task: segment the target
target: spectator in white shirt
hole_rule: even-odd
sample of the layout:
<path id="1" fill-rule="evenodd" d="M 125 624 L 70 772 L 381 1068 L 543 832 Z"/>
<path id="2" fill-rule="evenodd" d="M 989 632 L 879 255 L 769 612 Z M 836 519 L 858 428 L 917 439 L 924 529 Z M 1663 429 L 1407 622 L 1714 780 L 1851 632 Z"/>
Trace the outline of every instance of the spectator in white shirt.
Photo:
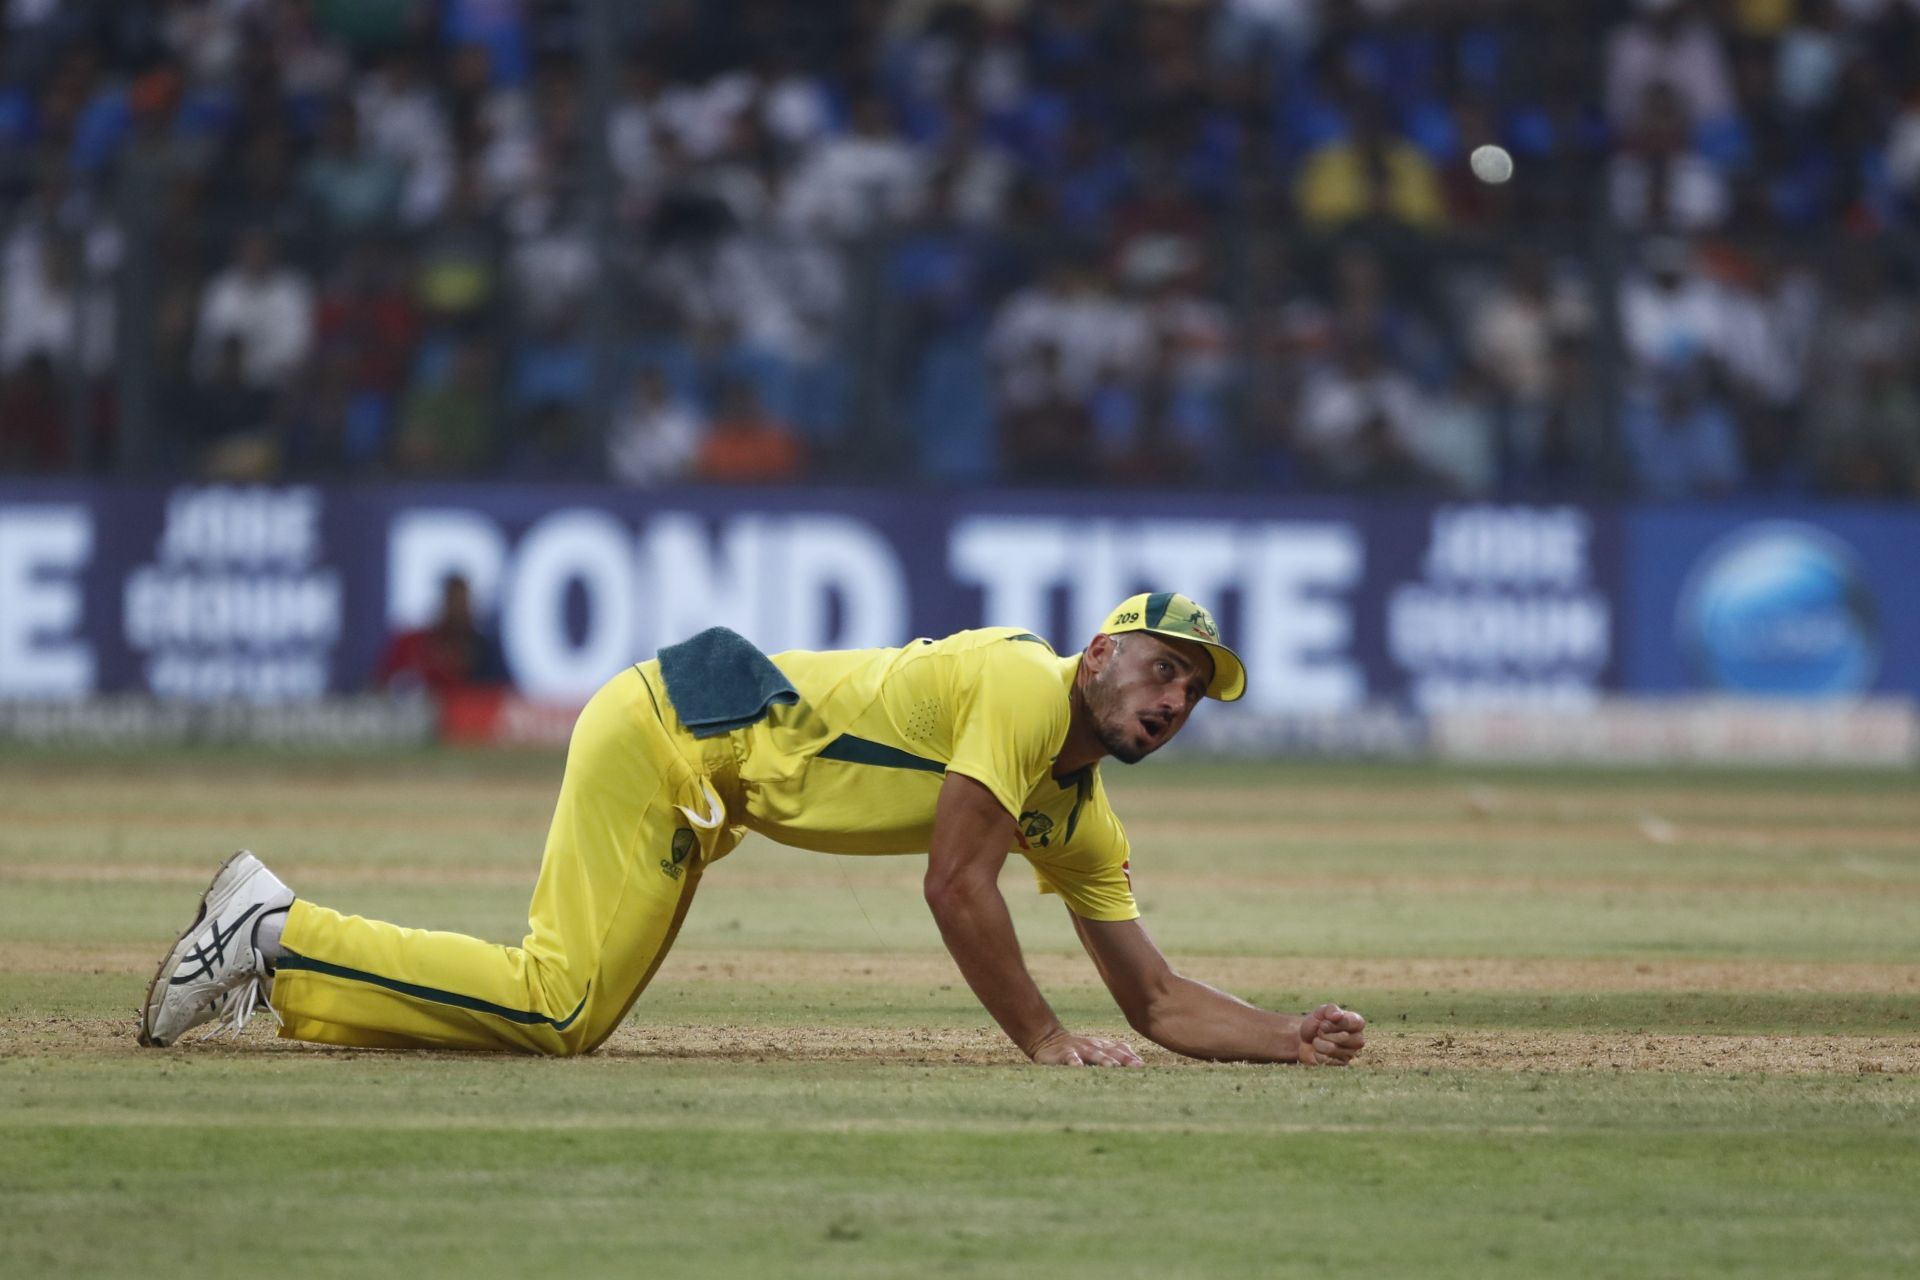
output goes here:
<path id="1" fill-rule="evenodd" d="M 1909 102 L 1890 127 L 1885 163 L 1890 185 L 1903 194 L 1911 210 L 1920 211 L 1920 97 Z"/>
<path id="2" fill-rule="evenodd" d="M 870 94 L 856 101 L 852 112 L 852 132 L 818 142 L 801 155 L 786 193 L 786 216 L 793 227 L 851 237 L 908 221 L 919 210 L 925 187 L 924 161 L 918 151 L 894 131 L 890 111 L 883 98 Z"/>
<path id="3" fill-rule="evenodd" d="M 1642 254 L 1642 269 L 1628 277 L 1622 285 L 1619 306 L 1623 342 L 1632 360 L 1644 370 L 1665 364 L 1675 350 L 1718 352 L 1727 323 L 1727 301 L 1724 291 L 1697 268 L 1692 251 L 1683 243 L 1668 239 L 1649 240 Z"/>
<path id="4" fill-rule="evenodd" d="M 1056 393 L 1076 402 L 1090 398 L 1106 369 L 1136 370 L 1142 368 L 1152 351 L 1152 324 L 1141 306 L 1115 296 L 1102 276 L 1089 265 L 1064 256 L 1051 262 L 1043 280 L 1010 296 L 995 316 L 986 342 L 1000 374 L 1002 399 L 1014 405 L 1034 402 Z"/>
<path id="5" fill-rule="evenodd" d="M 612 166 L 624 185 L 626 198 L 642 205 L 650 203 L 664 180 L 665 170 L 678 151 L 667 144 L 671 136 L 654 119 L 662 88 L 660 74 L 652 59 L 637 53 L 626 64 L 622 94 L 609 113 L 607 127 L 608 151 Z"/>
<path id="6" fill-rule="evenodd" d="M 1294 444 L 1309 475 L 1317 481 L 1336 485 L 1389 484 L 1412 478 L 1419 468 L 1408 445 L 1419 429 L 1423 407 L 1419 390 L 1409 378 L 1386 363 L 1376 336 L 1349 328 L 1339 336 L 1333 359 L 1320 366 L 1305 380 L 1295 418 Z"/>
<path id="7" fill-rule="evenodd" d="M 1450 381 L 1424 399 L 1422 409 L 1403 441 L 1406 451 L 1426 476 L 1449 492 L 1481 498 L 1491 493 L 1498 478 L 1498 426 L 1495 403 L 1495 387 L 1482 369 L 1466 363 L 1455 370 Z"/>
<path id="8" fill-rule="evenodd" d="M 1638 123 L 1650 85 L 1663 84 L 1678 93 L 1688 126 L 1724 118 L 1733 113 L 1735 100 L 1730 62 L 1711 24 L 1697 12 L 1695 0 L 1636 0 L 1640 16 L 1617 29 L 1610 38 L 1607 54 L 1606 97 L 1608 113 L 1617 128 L 1629 129 Z"/>
<path id="9" fill-rule="evenodd" d="M 729 71 L 700 84 L 676 84 L 659 94 L 651 114 L 655 125 L 671 133 L 683 153 L 694 160 L 704 160 L 721 153 L 734 133 L 735 120 L 753 106 L 760 86 L 752 73 L 744 69 Z"/>
<path id="10" fill-rule="evenodd" d="M 1835 95 L 1842 67 L 1853 51 L 1844 16 L 1831 0 L 1807 0 L 1802 4 L 1798 22 L 1779 39 L 1776 58 L 1776 90 L 1781 101 L 1792 111 L 1803 114 L 1814 113 L 1827 105 Z"/>
<path id="11" fill-rule="evenodd" d="M 266 232 L 255 230 L 240 235 L 231 264 L 211 279 L 203 295 L 194 356 L 196 369 L 204 376 L 213 372 L 223 341 L 236 336 L 243 346 L 245 375 L 252 386 L 278 386 L 305 361 L 313 344 L 314 300 L 310 283 L 299 271 L 279 264 L 275 242 Z"/>
<path id="12" fill-rule="evenodd" d="M 0 294 L 0 371 L 14 372 L 36 355 L 45 356 L 56 368 L 67 365 L 73 358 L 81 310 L 76 278 L 76 249 L 69 239 L 44 233 L 27 235 L 6 254 L 10 268 Z"/>
<path id="13" fill-rule="evenodd" d="M 1776 251 L 1762 244 L 1752 248 L 1745 261 L 1745 277 L 1729 286 L 1718 354 L 1737 391 L 1775 408 L 1788 408 L 1800 402 L 1807 390 L 1807 367 L 1821 305 L 1821 290 L 1810 273 L 1790 268 Z"/>
<path id="14" fill-rule="evenodd" d="M 420 77 L 417 56 L 402 49 L 389 55 L 383 65 L 367 76 L 356 97 L 358 116 L 373 149 L 400 162 L 406 168 L 399 209 L 404 222 L 414 227 L 430 221 L 443 209 L 453 184 L 455 170 L 453 140 L 445 114 L 431 86 Z"/>
<path id="15" fill-rule="evenodd" d="M 1538 251 L 1516 250 L 1508 259 L 1504 281 L 1481 299 L 1469 315 L 1469 338 L 1474 360 L 1506 397 L 1533 403 L 1546 397 L 1553 381 L 1553 346 L 1562 338 L 1583 336 L 1592 324 L 1592 308 L 1583 285 L 1571 280 L 1556 279 L 1547 258 Z"/>
<path id="16" fill-rule="evenodd" d="M 231 7 L 201 0 L 197 3 L 176 3 L 165 7 L 166 11 L 159 21 L 161 39 L 198 81 L 220 83 L 231 75 L 239 63 L 243 42 L 243 29 Z"/>
<path id="17" fill-rule="evenodd" d="M 1692 148 L 1682 100 L 1672 87 L 1657 83 L 1646 88 L 1644 103 L 1624 146 L 1611 160 L 1608 177 L 1611 211 L 1617 225 L 1638 230 L 1702 231 L 1716 227 L 1726 219 L 1731 202 L 1727 181 L 1712 162 Z"/>
<path id="18" fill-rule="evenodd" d="M 831 128 L 831 101 L 818 78 L 804 71 L 795 50 L 783 44 L 771 44 L 761 50 L 756 69 L 759 85 L 759 117 L 764 128 L 785 147 L 800 147 L 809 144 Z"/>
<path id="19" fill-rule="evenodd" d="M 658 369 L 648 368 L 638 372 L 617 409 L 608 440 L 608 471 L 616 481 L 637 487 L 651 487 L 682 478 L 690 471 L 706 426 L 696 409 L 675 394 Z"/>

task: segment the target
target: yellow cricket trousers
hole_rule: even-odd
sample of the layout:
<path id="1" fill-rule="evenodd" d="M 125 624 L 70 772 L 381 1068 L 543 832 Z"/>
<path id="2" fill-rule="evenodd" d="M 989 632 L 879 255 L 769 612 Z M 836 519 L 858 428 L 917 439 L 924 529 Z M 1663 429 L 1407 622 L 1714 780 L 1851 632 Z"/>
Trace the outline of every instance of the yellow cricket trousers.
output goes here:
<path id="1" fill-rule="evenodd" d="M 282 1036 L 301 1040 L 363 1047 L 489 1049 L 568 1055 L 592 1051 L 617 1027 L 672 945 L 707 861 L 728 851 L 741 833 L 721 816 L 734 785 L 729 739 L 693 740 L 661 694 L 655 661 L 628 669 L 595 693 L 573 729 L 561 789 L 529 911 L 528 933 L 518 948 L 344 915 L 299 899 L 289 912 L 270 1002 L 283 1019 Z"/>

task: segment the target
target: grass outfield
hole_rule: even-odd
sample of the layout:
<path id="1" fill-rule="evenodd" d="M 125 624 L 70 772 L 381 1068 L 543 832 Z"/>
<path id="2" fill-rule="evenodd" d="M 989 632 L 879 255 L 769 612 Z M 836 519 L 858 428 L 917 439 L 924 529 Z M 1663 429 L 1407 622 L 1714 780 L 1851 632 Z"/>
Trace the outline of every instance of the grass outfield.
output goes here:
<path id="1" fill-rule="evenodd" d="M 1142 1073 L 1045 1071 L 1022 1064 L 966 993 L 918 899 L 918 860 L 828 858 L 751 842 L 708 874 L 675 954 L 602 1055 L 574 1062 L 326 1050 L 278 1042 L 259 1024 L 240 1042 L 153 1053 L 133 1047 L 131 1009 L 220 856 L 245 844 L 316 901 L 412 923 L 517 940 L 560 767 L 547 756 L 0 755 L 0 1255 L 7 1275 L 309 1276 L 590 1274 L 880 1276 L 913 1275 L 1838 1276 L 1913 1274 L 1920 1256 L 1920 783 L 1909 774 L 1508 772 L 1159 764 L 1110 771 L 1150 929 L 1183 968 L 1278 1008 L 1340 998 L 1375 1020 L 1366 1065 L 1344 1072 L 1190 1064 L 1156 1052 Z M 1004 882 L 1033 969 L 1070 1024 L 1125 1033 L 1057 905 L 1014 865 Z"/>

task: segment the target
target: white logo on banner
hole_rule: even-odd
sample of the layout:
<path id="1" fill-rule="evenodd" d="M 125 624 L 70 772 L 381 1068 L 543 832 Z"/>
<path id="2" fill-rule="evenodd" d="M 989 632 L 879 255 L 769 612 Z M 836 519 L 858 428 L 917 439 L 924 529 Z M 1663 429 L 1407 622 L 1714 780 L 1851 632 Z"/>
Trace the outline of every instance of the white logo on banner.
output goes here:
<path id="1" fill-rule="evenodd" d="M 79 576 L 91 557 L 94 530 L 92 513 L 83 506 L 33 505 L 0 509 L 0 698 L 65 699 L 85 697 L 94 691 L 96 664 L 91 646 L 78 634 L 83 612 L 83 594 Z"/>
<path id="2" fill-rule="evenodd" d="M 1586 513 L 1576 509 L 1472 508 L 1439 509 L 1433 515 L 1423 581 L 1396 586 L 1388 602 L 1387 637 L 1392 659 L 1408 672 L 1415 704 L 1427 711 L 1494 705 L 1538 705 L 1579 708 L 1594 704 L 1610 648 L 1610 603 L 1591 581 L 1591 528 Z"/>
<path id="3" fill-rule="evenodd" d="M 388 620 L 395 627 L 419 626 L 432 618 L 444 577 L 457 571 L 467 578 L 480 612 L 500 611 L 502 651 L 517 687 L 532 697 L 563 700 L 584 698 L 620 668 L 709 626 L 725 624 L 766 650 L 870 647 L 901 643 L 909 620 L 907 583 L 897 555 L 883 536 L 863 521 L 832 515 L 743 515 L 712 526 L 700 518 L 679 514 L 658 516 L 637 529 L 598 509 L 557 509 L 536 522 L 515 542 L 487 516 L 461 509 L 415 509 L 396 517 L 390 532 Z"/>
<path id="4" fill-rule="evenodd" d="M 161 697 L 198 701 L 231 700 L 267 703 L 315 698 L 327 690 L 332 650 L 341 632 L 342 595 L 337 573 L 318 564 L 323 549 L 319 533 L 320 495 L 312 489 L 241 489 L 213 487 L 176 490 L 170 497 L 155 562 L 133 569 L 124 583 L 124 635 L 129 648 L 145 656 L 146 684 Z"/>
<path id="5" fill-rule="evenodd" d="M 984 624 L 1045 627 L 1056 592 L 1065 592 L 1069 630 L 1061 642 L 1075 648 L 1097 631 L 1114 604 L 1145 585 L 1174 587 L 1214 609 L 1227 594 L 1241 602 L 1233 641 L 1252 673 L 1247 694 L 1248 707 L 1260 711 L 1329 712 L 1356 707 L 1364 700 L 1365 681 L 1351 654 L 1354 612 L 1348 595 L 1361 578 L 1364 546 L 1354 529 L 1338 523 L 1148 519 L 1123 521 L 981 516 L 959 521 L 950 542 L 950 569 L 957 580 L 984 588 Z"/>

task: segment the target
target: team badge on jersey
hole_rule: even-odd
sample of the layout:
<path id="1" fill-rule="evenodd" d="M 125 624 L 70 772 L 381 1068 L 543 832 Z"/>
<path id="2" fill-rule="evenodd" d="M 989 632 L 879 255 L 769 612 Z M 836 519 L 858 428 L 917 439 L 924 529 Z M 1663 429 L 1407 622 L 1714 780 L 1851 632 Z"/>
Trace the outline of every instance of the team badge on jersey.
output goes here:
<path id="1" fill-rule="evenodd" d="M 683 875 L 683 865 L 691 855 L 696 843 L 695 833 L 690 828 L 682 827 L 675 830 L 671 841 L 670 858 L 663 858 L 659 864 L 660 868 L 668 877 L 677 880 Z"/>
<path id="2" fill-rule="evenodd" d="M 1020 830 L 1026 844 L 1030 847 L 1034 845 L 1045 847 L 1050 844 L 1050 833 L 1054 825 L 1053 820 L 1044 813 L 1037 811 L 1027 811 L 1020 816 Z"/>

